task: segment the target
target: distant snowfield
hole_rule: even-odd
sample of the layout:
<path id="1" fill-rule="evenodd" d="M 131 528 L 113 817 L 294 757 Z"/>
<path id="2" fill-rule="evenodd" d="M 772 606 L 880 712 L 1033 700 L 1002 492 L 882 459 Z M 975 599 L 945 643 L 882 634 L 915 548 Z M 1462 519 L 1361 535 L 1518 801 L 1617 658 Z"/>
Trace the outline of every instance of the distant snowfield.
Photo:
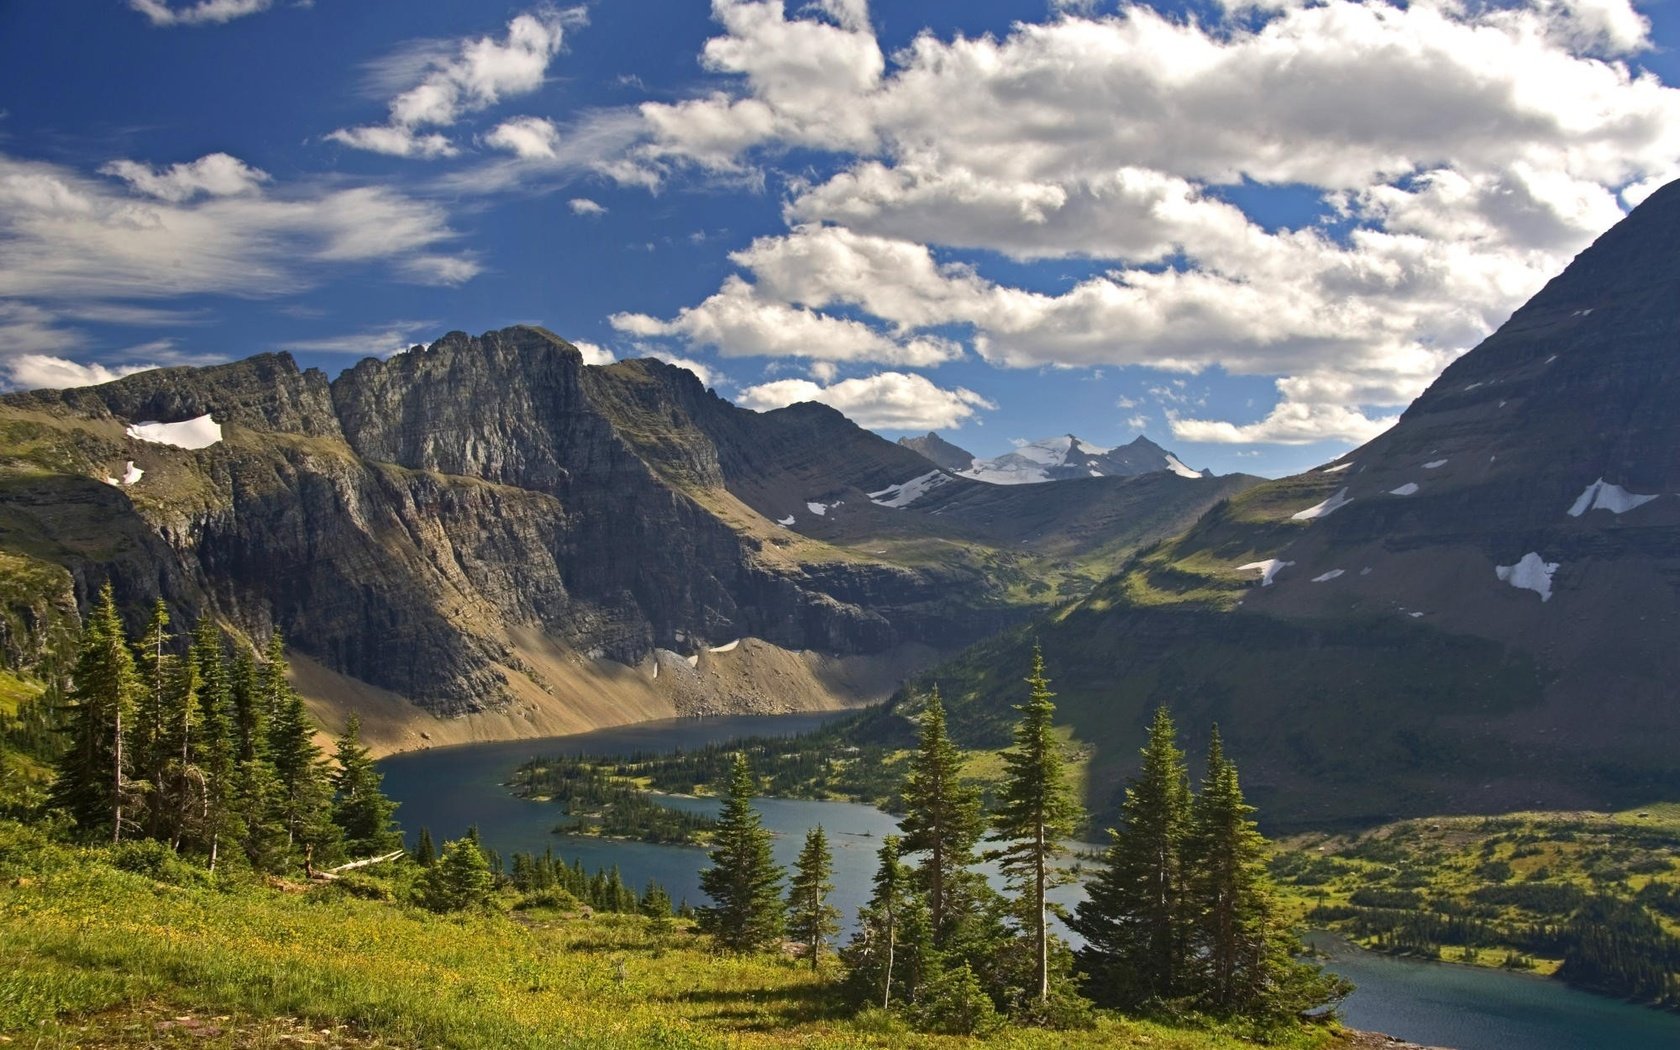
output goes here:
<path id="1" fill-rule="evenodd" d="M 1291 520 L 1312 520 L 1327 517 L 1336 510 L 1353 501 L 1347 495 L 1348 489 L 1344 487 L 1332 496 L 1320 503 L 1291 515 Z"/>
<path id="2" fill-rule="evenodd" d="M 899 484 L 868 494 L 872 502 L 885 507 L 900 509 L 908 506 L 933 489 L 950 481 L 950 476 L 943 471 L 934 470 Z"/>
<path id="3" fill-rule="evenodd" d="M 814 515 L 821 517 L 826 515 L 829 505 L 815 501 L 806 503 L 807 509 Z"/>
<path id="4" fill-rule="evenodd" d="M 709 647 L 708 651 L 712 653 L 726 653 L 734 650 L 740 645 L 740 639 L 736 639 L 724 644 L 717 646 Z"/>
<path id="5" fill-rule="evenodd" d="M 1320 473 L 1332 473 L 1344 471 L 1348 469 L 1354 465 L 1354 460 L 1325 467 L 1320 470 Z"/>
<path id="6" fill-rule="evenodd" d="M 1618 515 L 1632 510 L 1658 498 L 1655 494 L 1648 495 L 1632 493 L 1617 485 L 1608 483 L 1602 477 L 1587 487 L 1567 511 L 1570 517 L 1580 517 L 1589 511 L 1603 509 Z"/>
<path id="7" fill-rule="evenodd" d="M 1312 578 L 1311 582 L 1316 583 L 1321 583 L 1331 581 L 1345 574 L 1345 570 L 1341 569 L 1334 569 Z"/>
<path id="8" fill-rule="evenodd" d="M 215 444 L 222 440 L 222 427 L 212 419 L 212 415 L 208 413 L 193 419 L 170 423 L 150 421 L 132 424 L 126 430 L 127 436 L 139 440 L 193 450 L 199 450 Z"/>
<path id="9" fill-rule="evenodd" d="M 795 524 L 795 519 L 793 515 L 789 515 L 785 517 L 776 520 L 776 524 L 786 527 Z"/>
<path id="10" fill-rule="evenodd" d="M 1515 565 L 1495 567 L 1498 579 L 1520 589 L 1527 589 L 1539 594 L 1543 602 L 1548 601 L 1552 595 L 1552 578 L 1561 563 L 1547 562 L 1536 552 L 1528 552 Z"/>
<path id="11" fill-rule="evenodd" d="M 1261 571 L 1261 586 L 1270 586 L 1279 571 L 1283 568 L 1294 565 L 1294 561 L 1285 561 L 1273 558 L 1238 566 L 1238 571 L 1257 569 Z"/>
<path id="12" fill-rule="evenodd" d="M 1394 489 L 1390 490 L 1390 494 L 1398 496 L 1409 496 L 1419 492 L 1419 486 L 1417 483 L 1409 482 Z"/>
<path id="13" fill-rule="evenodd" d="M 1433 470 L 1445 465 L 1449 460 L 1445 458 L 1423 463 L 1423 469 Z"/>

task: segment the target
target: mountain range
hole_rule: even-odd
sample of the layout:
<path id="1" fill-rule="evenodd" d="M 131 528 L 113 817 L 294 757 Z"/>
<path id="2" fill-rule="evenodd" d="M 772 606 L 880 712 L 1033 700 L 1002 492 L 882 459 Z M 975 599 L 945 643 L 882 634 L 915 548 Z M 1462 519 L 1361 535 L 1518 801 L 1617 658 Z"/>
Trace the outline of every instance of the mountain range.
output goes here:
<path id="1" fill-rule="evenodd" d="M 477 736 L 549 733 L 689 711 L 786 709 L 880 700 L 912 669 L 1090 589 L 1139 547 L 1184 529 L 1205 510 L 1258 478 L 1092 477 L 1044 497 L 959 477 L 813 403 L 757 414 L 710 393 L 691 372 L 648 359 L 588 367 L 575 347 L 543 329 L 517 327 L 472 337 L 456 332 L 386 360 L 367 359 L 334 379 L 273 353 L 218 367 L 152 370 L 97 387 L 0 397 L 0 554 L 9 581 L 0 595 L 0 651 L 11 668 L 38 664 L 54 632 L 108 578 L 136 624 L 159 596 L 188 624 L 208 615 L 252 642 L 281 630 L 295 654 L 300 686 L 329 712 L 351 705 L 374 710 L 369 737 L 382 748 Z"/>
<path id="2" fill-rule="evenodd" d="M 1211 472 L 1192 470 L 1176 455 L 1141 435 L 1126 445 L 1113 448 L 1096 447 L 1069 433 L 1032 442 L 1020 442 L 1013 451 L 992 459 L 981 459 L 932 432 L 922 437 L 900 439 L 898 443 L 919 453 L 934 463 L 962 477 L 1002 485 L 1030 484 L 1097 477 L 1129 477 L 1163 470 L 1187 478 L 1211 476 Z"/>

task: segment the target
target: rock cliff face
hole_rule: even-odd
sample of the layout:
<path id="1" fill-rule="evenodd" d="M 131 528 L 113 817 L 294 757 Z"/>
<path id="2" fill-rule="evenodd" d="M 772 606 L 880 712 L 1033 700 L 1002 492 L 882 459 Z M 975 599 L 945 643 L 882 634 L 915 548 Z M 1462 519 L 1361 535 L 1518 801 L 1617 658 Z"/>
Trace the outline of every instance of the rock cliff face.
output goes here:
<path id="1" fill-rule="evenodd" d="M 898 444 L 920 454 L 935 464 L 948 470 L 959 471 L 970 469 L 976 457 L 966 450 L 946 440 L 936 433 L 931 431 L 925 436 L 900 438 Z"/>
<path id="2" fill-rule="evenodd" d="M 1105 807 L 1133 760 L 1151 706 L 1168 703 L 1195 740 L 1216 720 L 1254 795 L 1283 823 L 1361 822 L 1441 811 L 1496 812 L 1519 808 L 1633 805 L 1680 791 L 1671 742 L 1680 737 L 1680 646 L 1680 359 L 1680 183 L 1659 191 L 1586 251 L 1486 341 L 1448 368 L 1387 434 L 1317 470 L 1252 488 L 1206 514 L 1192 529 L 1139 558 L 1053 622 L 1035 627 L 1079 735 L 1099 746 L 1094 803 Z M 1026 660 L 1025 636 L 960 669 L 940 669 L 949 696 L 965 681 L 971 731 L 995 734 L 1004 699 L 989 684 Z"/>
<path id="3" fill-rule="evenodd" d="M 159 595 L 188 623 L 207 614 L 259 640 L 275 629 L 322 667 L 446 714 L 507 709 L 521 697 L 557 694 L 552 646 L 593 668 L 603 660 L 657 674 L 659 650 L 687 655 L 749 636 L 781 650 L 901 660 L 904 651 L 956 648 L 1021 618 L 1034 601 L 986 569 L 1007 531 L 997 523 L 875 505 L 868 495 L 927 472 L 927 462 L 815 404 L 760 414 L 739 409 L 707 390 L 691 373 L 652 360 L 586 367 L 575 348 L 540 328 L 512 328 L 474 338 L 458 332 L 385 361 L 368 359 L 331 381 L 280 353 L 213 368 L 158 370 L 93 388 L 0 397 L 0 549 L 35 573 L 67 572 L 81 601 L 107 577 L 136 616 Z M 223 440 L 198 451 L 136 439 L 125 430 L 133 422 L 190 420 L 208 413 L 223 427 Z M 1201 510 L 1222 493 L 1212 486 L 1172 493 L 1120 542 L 1132 547 Z M 1074 548 L 1113 557 L 1114 538 L 1080 535 Z M 1123 504 L 1094 489 L 1079 508 Z"/>

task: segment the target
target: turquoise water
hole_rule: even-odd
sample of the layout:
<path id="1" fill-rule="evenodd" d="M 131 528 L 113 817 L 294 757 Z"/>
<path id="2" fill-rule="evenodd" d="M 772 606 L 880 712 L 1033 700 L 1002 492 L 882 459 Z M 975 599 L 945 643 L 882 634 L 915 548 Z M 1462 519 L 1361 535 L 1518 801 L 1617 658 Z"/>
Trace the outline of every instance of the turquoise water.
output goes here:
<path id="1" fill-rule="evenodd" d="M 797 734 L 817 727 L 832 714 L 680 720 L 638 725 L 577 736 L 442 748 L 396 756 L 380 762 L 388 794 L 402 804 L 397 816 L 411 836 L 427 825 L 438 843 L 459 836 L 475 822 L 485 843 L 504 854 L 553 848 L 559 857 L 581 859 L 588 870 L 618 865 L 625 882 L 639 889 L 649 878 L 659 880 L 677 901 L 703 902 L 697 877 L 707 858 L 700 849 L 552 834 L 559 807 L 515 797 L 503 786 L 518 765 L 534 755 L 622 753 L 692 747 L 748 735 Z M 1329 967 L 1360 985 L 1342 1010 L 1349 1025 L 1458 1050 L 1680 1050 L 1680 1017 L 1610 1000 L 1531 976 L 1393 958 L 1359 950 L 1334 937 L 1316 934 L 1311 940 L 1331 957 Z M 809 827 L 822 823 L 835 853 L 835 901 L 849 926 L 868 894 L 881 838 L 897 829 L 897 819 L 872 807 L 847 803 L 763 798 L 757 804 L 774 839 L 776 861 L 791 867 Z M 717 800 L 673 798 L 671 805 L 715 812 Z M 1065 887 L 1057 896 L 1068 905 L 1079 899 L 1078 887 Z"/>

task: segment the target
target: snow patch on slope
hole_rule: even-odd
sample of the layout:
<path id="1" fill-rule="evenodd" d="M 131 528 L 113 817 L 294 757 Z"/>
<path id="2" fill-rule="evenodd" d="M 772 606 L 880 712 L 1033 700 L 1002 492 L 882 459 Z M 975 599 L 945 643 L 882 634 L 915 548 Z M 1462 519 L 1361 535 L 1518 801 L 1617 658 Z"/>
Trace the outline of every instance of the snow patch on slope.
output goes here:
<path id="1" fill-rule="evenodd" d="M 730 652 L 736 649 L 740 643 L 740 638 L 718 646 L 709 647 L 708 651 L 712 653 L 725 653 Z"/>
<path id="2" fill-rule="evenodd" d="M 1580 517 L 1591 510 L 1602 509 L 1618 515 L 1634 509 L 1659 497 L 1654 494 L 1648 495 L 1629 492 L 1618 485 L 1610 484 L 1601 478 L 1587 487 L 1567 511 L 1570 517 Z"/>
<path id="3" fill-rule="evenodd" d="M 1285 561 L 1274 558 L 1249 563 L 1237 567 L 1239 571 L 1258 569 L 1261 573 L 1261 586 L 1270 586 L 1280 569 L 1296 564 L 1292 561 Z"/>
<path id="4" fill-rule="evenodd" d="M 1344 487 L 1332 496 L 1320 503 L 1291 515 L 1291 520 L 1312 520 L 1327 517 L 1336 510 L 1353 501 L 1347 495 L 1348 490 Z"/>
<path id="5" fill-rule="evenodd" d="M 934 470 L 899 484 L 868 494 L 872 502 L 878 505 L 893 508 L 905 508 L 933 489 L 950 481 L 950 476 L 943 471 Z"/>
<path id="6" fill-rule="evenodd" d="M 1321 583 L 1330 581 L 1344 575 L 1344 570 L 1340 569 L 1333 569 L 1316 577 L 1312 578 L 1311 582 L 1316 583 Z"/>
<path id="7" fill-rule="evenodd" d="M 1515 565 L 1495 567 L 1498 579 L 1520 589 L 1527 589 L 1539 594 L 1543 603 L 1551 598 L 1552 578 L 1561 563 L 1547 562 L 1536 552 L 1528 552 Z"/>
<path id="8" fill-rule="evenodd" d="M 1418 483 L 1408 482 L 1390 491 L 1390 494 L 1398 496 L 1410 496 L 1420 491 Z"/>
<path id="9" fill-rule="evenodd" d="M 795 519 L 793 515 L 789 515 L 785 517 L 776 520 L 776 524 L 786 527 L 792 526 L 795 522 Z"/>
<path id="10" fill-rule="evenodd" d="M 1178 476 L 1190 478 L 1198 478 L 1203 477 L 1201 473 L 1190 468 L 1181 461 L 1173 454 L 1169 452 L 1166 456 L 1167 469 Z"/>
<path id="11" fill-rule="evenodd" d="M 193 450 L 206 448 L 222 440 L 222 426 L 213 421 L 211 414 L 207 413 L 194 419 L 169 423 L 150 421 L 132 424 L 126 430 L 127 436 L 139 440 Z"/>
<path id="12" fill-rule="evenodd" d="M 1432 461 L 1423 464 L 1423 469 L 1433 470 L 1439 468 L 1447 463 L 1449 459 L 1444 458 Z"/>
<path id="13" fill-rule="evenodd" d="M 829 505 L 819 502 L 812 501 L 806 503 L 807 509 L 814 515 L 821 517 L 826 515 Z"/>

